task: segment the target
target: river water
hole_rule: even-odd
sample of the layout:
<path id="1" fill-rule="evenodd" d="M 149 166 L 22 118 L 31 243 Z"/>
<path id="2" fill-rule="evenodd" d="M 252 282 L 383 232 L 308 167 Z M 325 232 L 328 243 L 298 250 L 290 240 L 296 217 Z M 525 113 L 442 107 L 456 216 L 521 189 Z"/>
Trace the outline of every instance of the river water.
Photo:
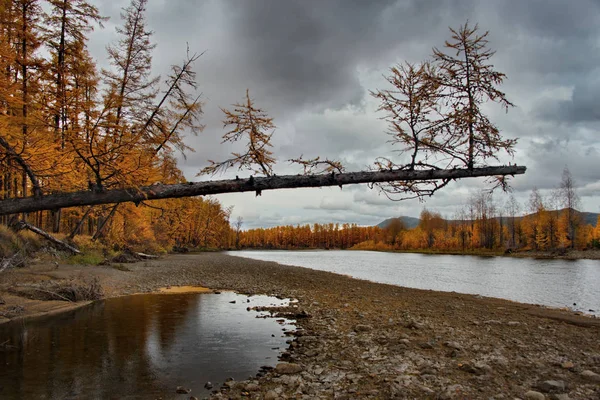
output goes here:
<path id="1" fill-rule="evenodd" d="M 293 330 L 293 324 L 277 322 L 274 318 L 255 318 L 260 315 L 255 311 L 247 311 L 247 307 L 286 304 L 286 301 L 264 296 L 246 296 L 224 291 L 222 294 L 170 294 L 138 295 L 109 299 L 69 312 L 50 317 L 25 321 L 14 321 L 0 326 L 0 399 L 185 399 L 195 396 L 201 399 L 210 393 L 204 386 L 210 380 L 216 390 L 229 376 L 239 381 L 254 376 L 263 365 L 275 366 L 279 354 L 287 345 L 283 330 Z M 192 390 L 189 395 L 176 394 L 177 386 Z"/>
<path id="2" fill-rule="evenodd" d="M 240 251 L 228 252 L 232 255 L 327 271 L 373 281 L 407 287 L 443 291 L 452 291 L 507 299 L 525 303 L 538 304 L 555 307 L 569 307 L 592 314 L 600 315 L 600 260 L 562 260 L 546 259 L 449 255 L 436 255 L 409 253 L 394 253 L 363 251 L 278 251 Z"/>

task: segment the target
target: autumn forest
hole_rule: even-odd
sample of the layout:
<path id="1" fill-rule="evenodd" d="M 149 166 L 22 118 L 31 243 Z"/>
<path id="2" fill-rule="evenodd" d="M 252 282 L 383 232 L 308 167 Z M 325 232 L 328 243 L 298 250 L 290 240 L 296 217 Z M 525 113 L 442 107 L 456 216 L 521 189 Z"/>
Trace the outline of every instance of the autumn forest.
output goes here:
<path id="1" fill-rule="evenodd" d="M 199 134 L 203 128 L 201 121 L 203 101 L 198 94 L 194 65 L 201 55 L 189 51 L 167 76 L 152 75 L 152 52 L 155 46 L 144 16 L 147 0 L 134 0 L 122 11 L 117 40 L 105 49 L 110 68 L 99 68 L 86 47 L 91 31 L 101 29 L 106 21 L 97 8 L 85 0 L 1 0 L 0 11 L 0 199 L 6 200 L 82 191 L 101 193 L 115 189 L 187 183 L 177 164 L 177 156 L 189 150 L 183 136 Z M 0 216 L 0 224 L 11 226 L 18 219 L 80 246 L 95 242 L 153 252 L 169 251 L 172 247 L 198 249 L 264 248 L 282 249 L 313 248 L 467 251 L 478 249 L 496 250 L 585 248 L 599 244 L 600 230 L 578 220 L 576 193 L 570 173 L 566 170 L 554 195 L 544 200 L 535 189 L 527 205 L 519 205 L 514 199 L 499 205 L 488 191 L 472 195 L 465 207 L 449 219 L 426 209 L 421 213 L 419 226 L 409 229 L 398 220 L 383 228 L 333 223 L 243 230 L 243 220 L 230 221 L 232 210 L 211 197 L 192 197 L 51 209 Z M 516 139 L 502 139 L 498 129 L 479 111 L 479 105 L 492 100 L 508 110 L 512 105 L 496 87 L 505 77 L 486 63 L 494 53 L 486 49 L 486 35 L 465 24 L 459 31 L 451 30 L 453 42 L 445 43 L 451 50 L 473 55 L 468 64 L 477 74 L 480 86 L 463 86 L 473 78 L 463 74 L 461 61 L 434 47 L 432 60 L 419 65 L 405 64 L 392 68 L 387 80 L 396 90 L 378 90 L 370 93 L 382 103 L 380 108 L 390 125 L 390 136 L 408 157 L 400 162 L 386 158 L 376 159 L 374 171 L 433 172 L 462 169 L 470 174 L 503 151 L 512 156 Z M 255 106 L 248 90 L 243 100 L 224 112 L 225 144 L 249 139 L 248 151 L 235 153 L 226 161 L 212 161 L 199 174 L 210 175 L 235 167 L 272 178 L 275 161 L 270 140 L 275 124 L 265 111 Z M 453 177 L 440 179 L 422 179 L 418 182 L 396 181 L 374 185 L 385 194 L 403 199 L 428 197 L 452 181 Z M 305 174 L 330 174 L 332 181 L 345 170 L 339 161 L 322 158 L 306 159 L 300 157 L 288 161 L 303 168 Z M 509 188 L 505 176 L 525 172 L 514 168 L 495 177 L 496 187 Z"/>

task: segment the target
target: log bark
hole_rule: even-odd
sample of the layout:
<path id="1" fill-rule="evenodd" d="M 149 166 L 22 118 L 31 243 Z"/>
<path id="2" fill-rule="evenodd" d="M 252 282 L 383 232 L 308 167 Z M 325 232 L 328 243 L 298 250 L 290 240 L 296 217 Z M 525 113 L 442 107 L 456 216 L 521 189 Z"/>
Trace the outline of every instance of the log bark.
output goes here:
<path id="1" fill-rule="evenodd" d="M 24 221 L 19 221 L 16 225 L 17 228 L 22 229 L 27 229 L 43 237 L 60 248 L 68 251 L 74 254 L 82 254 L 79 250 L 60 240 L 54 237 L 43 230 Z"/>
<path id="2" fill-rule="evenodd" d="M 121 189 L 115 189 L 102 192 L 86 191 L 52 194 L 40 198 L 30 197 L 4 200 L 0 201 L 0 215 L 56 209 L 77 206 L 121 203 L 130 201 L 136 203 L 146 200 L 150 200 L 241 192 L 254 192 L 259 196 L 263 190 L 339 186 L 354 184 L 387 182 L 398 181 L 424 181 L 442 179 L 457 179 L 490 176 L 502 176 L 524 174 L 527 167 L 513 165 L 511 166 L 494 166 L 470 169 L 369 171 L 332 174 L 306 175 L 293 175 L 262 177 L 243 179 L 219 180 L 165 185 L 159 184 L 137 188 Z"/>

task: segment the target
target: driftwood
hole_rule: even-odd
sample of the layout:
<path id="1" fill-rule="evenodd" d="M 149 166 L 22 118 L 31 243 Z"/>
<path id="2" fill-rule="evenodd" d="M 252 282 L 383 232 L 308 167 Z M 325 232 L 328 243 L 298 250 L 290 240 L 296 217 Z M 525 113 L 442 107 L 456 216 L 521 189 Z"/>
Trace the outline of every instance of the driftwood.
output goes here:
<path id="1" fill-rule="evenodd" d="M 254 192 L 258 195 L 267 190 L 316 187 L 339 186 L 353 184 L 404 181 L 426 181 L 442 179 L 456 179 L 489 176 L 502 176 L 524 174 L 527 168 L 523 166 L 497 166 L 468 169 L 452 169 L 372 171 L 310 175 L 293 175 L 277 176 L 198 182 L 165 185 L 159 184 L 137 188 L 108 190 L 103 192 L 91 191 L 80 191 L 76 192 L 52 194 L 41 197 L 32 197 L 9 199 L 0 201 L 0 215 L 5 215 L 78 206 L 121 203 L 130 201 L 138 204 L 145 200 L 163 199 L 240 192 Z"/>
<path id="2" fill-rule="evenodd" d="M 20 256 L 20 252 L 16 253 L 10 257 L 0 260 L 0 273 L 6 270 L 7 269 L 19 266 L 19 265 L 24 263 L 24 261 L 25 261 L 23 257 L 18 257 Z"/>
<path id="3" fill-rule="evenodd" d="M 157 259 L 160 257 L 156 255 L 145 254 L 147 253 L 136 252 L 133 252 L 133 254 L 142 259 Z"/>
<path id="4" fill-rule="evenodd" d="M 79 250 L 64 242 L 52 236 L 43 230 L 26 222 L 21 220 L 14 225 L 18 229 L 27 229 L 43 237 L 60 248 L 68 251 L 74 254 L 82 254 Z"/>

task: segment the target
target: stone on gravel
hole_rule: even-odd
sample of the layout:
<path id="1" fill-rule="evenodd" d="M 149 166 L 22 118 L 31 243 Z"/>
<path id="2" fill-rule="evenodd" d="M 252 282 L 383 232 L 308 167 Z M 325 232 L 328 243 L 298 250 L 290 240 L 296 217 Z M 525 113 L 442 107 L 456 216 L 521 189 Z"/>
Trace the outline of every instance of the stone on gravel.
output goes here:
<path id="1" fill-rule="evenodd" d="M 462 346 L 457 342 L 453 341 L 448 341 L 444 343 L 445 346 L 456 350 L 462 350 Z"/>
<path id="2" fill-rule="evenodd" d="M 278 363 L 275 368 L 275 372 L 279 374 L 295 374 L 301 372 L 303 369 L 300 365 L 292 363 Z"/>
<path id="3" fill-rule="evenodd" d="M 548 381 L 543 381 L 538 383 L 537 387 L 543 392 L 546 393 L 564 393 L 566 390 L 566 386 L 564 381 L 558 380 L 546 380 Z"/>
<path id="4" fill-rule="evenodd" d="M 448 387 L 440 394 L 439 398 L 442 400 L 449 400 L 453 399 L 464 398 L 463 391 L 463 386 L 459 384 L 455 384 Z"/>
<path id="5" fill-rule="evenodd" d="M 258 384 L 254 383 L 250 383 L 245 386 L 245 390 L 249 392 L 255 392 L 260 390 L 260 386 Z"/>
<path id="6" fill-rule="evenodd" d="M 363 324 L 359 324 L 355 326 L 354 330 L 357 332 L 368 332 L 372 330 L 374 328 L 370 325 Z"/>
<path id="7" fill-rule="evenodd" d="M 531 390 L 525 393 L 525 399 L 528 400 L 545 400 L 545 395 L 539 392 Z"/>
<path id="8" fill-rule="evenodd" d="M 271 390 L 267 392 L 264 397 L 264 400 L 275 400 L 279 399 L 279 396 L 275 391 Z"/>
<path id="9" fill-rule="evenodd" d="M 570 398 L 568 394 L 564 393 L 562 394 L 551 394 L 550 396 L 550 400 L 570 400 Z"/>
<path id="10" fill-rule="evenodd" d="M 592 371 L 588 370 L 584 370 L 581 374 L 581 377 L 587 381 L 596 383 L 600 383 L 600 375 Z"/>
<path id="11" fill-rule="evenodd" d="M 189 394 L 191 391 L 191 389 L 187 389 L 180 386 L 179 385 L 176 389 L 176 393 L 181 394 Z"/>

